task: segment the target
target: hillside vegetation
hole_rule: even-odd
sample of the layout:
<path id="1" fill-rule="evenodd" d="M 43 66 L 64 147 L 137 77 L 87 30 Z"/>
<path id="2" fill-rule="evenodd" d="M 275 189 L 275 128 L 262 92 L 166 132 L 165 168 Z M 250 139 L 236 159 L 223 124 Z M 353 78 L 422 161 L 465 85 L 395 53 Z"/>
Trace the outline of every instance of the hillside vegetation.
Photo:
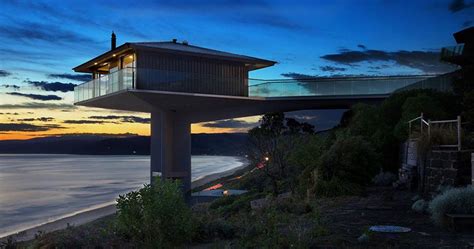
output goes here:
<path id="1" fill-rule="evenodd" d="M 322 245 L 339 248 L 378 248 L 382 245 L 392 248 L 416 248 L 417 244 L 430 245 L 435 240 L 422 238 L 414 232 L 404 240 L 385 238 L 378 240 L 366 230 L 367 225 L 382 221 L 406 223 L 436 232 L 431 224 L 417 214 L 404 211 L 411 208 L 410 196 L 405 193 L 397 195 L 389 188 L 373 191 L 374 185 L 389 185 L 394 180 L 399 166 L 399 144 L 407 138 L 407 121 L 424 113 L 425 117 L 432 119 L 453 119 L 466 104 L 452 93 L 442 93 L 429 90 L 413 90 L 394 94 L 378 106 L 359 104 L 354 106 L 343 115 L 340 125 L 327 134 L 316 134 L 311 125 L 286 118 L 281 112 L 264 115 L 259 126 L 249 131 L 249 145 L 246 150 L 251 164 L 246 171 L 214 182 L 205 187 L 221 183 L 224 189 L 247 189 L 248 193 L 238 196 L 225 196 L 211 203 L 194 205 L 191 209 L 181 204 L 177 205 L 171 218 L 166 212 L 150 212 L 159 207 L 173 207 L 173 203 L 180 203 L 175 196 L 178 185 L 169 181 L 157 181 L 161 185 L 154 188 L 147 186 L 142 190 L 127 195 L 119 200 L 119 212 L 104 231 L 109 245 L 138 245 L 145 248 L 173 247 L 220 248 L 316 248 Z M 186 225 L 176 229 L 177 233 L 184 234 L 180 240 L 175 240 L 160 224 L 168 219 L 187 220 Z M 83 241 L 74 236 L 76 231 L 58 240 L 44 239 L 36 240 L 36 245 L 58 246 Z M 361 233 L 365 234 L 360 242 L 349 241 L 343 234 L 349 234 L 352 240 Z M 103 242 L 92 241 L 90 247 L 104 246 Z M 373 213 L 366 208 L 374 206 L 381 209 Z M 444 238 L 440 242 L 458 243 Z M 150 230 L 150 224 L 156 224 L 156 230 Z M 137 229 L 138 224 L 143 224 L 144 229 Z M 363 244 L 371 237 L 371 244 Z M 156 231 L 157 240 L 151 239 Z M 169 227 L 176 227 L 175 222 Z"/>

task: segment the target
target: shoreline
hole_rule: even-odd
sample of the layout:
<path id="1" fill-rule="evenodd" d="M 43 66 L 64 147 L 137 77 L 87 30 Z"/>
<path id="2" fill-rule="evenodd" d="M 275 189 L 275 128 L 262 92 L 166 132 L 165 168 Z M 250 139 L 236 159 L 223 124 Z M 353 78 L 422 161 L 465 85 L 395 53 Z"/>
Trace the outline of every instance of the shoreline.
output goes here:
<path id="1" fill-rule="evenodd" d="M 246 167 L 249 166 L 249 162 L 246 158 L 242 157 L 239 157 L 239 161 L 243 164 L 242 165 L 228 170 L 208 175 L 202 177 L 197 179 L 191 183 L 191 190 L 195 189 L 220 178 L 226 177 L 233 174 L 237 171 Z"/>
<path id="2" fill-rule="evenodd" d="M 72 213 L 73 214 L 66 215 L 55 220 L 49 221 L 23 229 L 2 235 L 4 237 L 0 237 L 0 242 L 6 241 L 7 238 L 12 237 L 15 242 L 27 241 L 35 238 L 35 235 L 39 233 L 48 233 L 67 228 L 69 226 L 76 226 L 85 224 L 106 216 L 114 214 L 116 212 L 115 201 L 110 204 L 100 204 L 85 210 Z M 244 158 L 240 158 L 243 165 L 224 171 L 208 175 L 196 180 L 191 183 L 192 189 L 199 187 L 220 178 L 228 176 L 245 167 L 248 166 L 248 161 Z"/>

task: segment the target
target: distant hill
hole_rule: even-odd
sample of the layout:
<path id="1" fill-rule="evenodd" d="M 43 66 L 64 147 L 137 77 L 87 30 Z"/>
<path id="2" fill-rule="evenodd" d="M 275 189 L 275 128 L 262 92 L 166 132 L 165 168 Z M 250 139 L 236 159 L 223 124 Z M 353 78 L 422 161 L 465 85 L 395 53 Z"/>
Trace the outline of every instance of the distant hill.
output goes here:
<path id="1" fill-rule="evenodd" d="M 121 137 L 102 135 L 67 135 L 63 136 L 58 136 L 37 138 L 26 140 L 8 140 L 0 141 L 0 154 L 77 154 L 100 155 L 149 155 L 150 151 L 150 137 L 146 136 L 131 136 Z M 248 136 L 244 133 L 224 133 L 220 134 L 192 134 L 192 146 L 191 150 L 193 155 L 244 155 Z"/>

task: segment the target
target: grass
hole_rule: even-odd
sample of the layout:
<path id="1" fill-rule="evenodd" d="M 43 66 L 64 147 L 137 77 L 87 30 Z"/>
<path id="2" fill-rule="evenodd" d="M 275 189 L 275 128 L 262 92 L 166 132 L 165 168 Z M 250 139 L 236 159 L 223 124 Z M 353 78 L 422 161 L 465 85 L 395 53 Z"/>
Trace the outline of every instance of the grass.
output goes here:
<path id="1" fill-rule="evenodd" d="M 286 198 L 282 200 L 273 200 L 271 205 L 266 208 L 258 210 L 253 210 L 246 208 L 232 209 L 238 203 L 244 203 L 260 196 L 250 194 L 245 196 L 220 199 L 213 203 L 199 204 L 193 208 L 193 214 L 200 222 L 197 235 L 192 242 L 186 245 L 187 248 L 310 248 L 314 247 L 331 248 L 380 248 L 382 244 L 384 248 L 436 248 L 448 246 L 452 248 L 463 248 L 470 241 L 474 240 L 474 234 L 466 233 L 453 234 L 433 225 L 429 216 L 411 211 L 411 193 L 400 191 L 394 191 L 387 188 L 371 188 L 366 191 L 366 196 L 345 196 L 326 198 L 303 199 L 297 198 Z M 110 231 L 114 223 L 114 215 L 83 225 L 39 236 L 36 240 L 18 244 L 18 248 L 133 248 L 134 244 Z M 415 232 L 396 235 L 389 235 L 374 233 L 370 233 L 368 242 L 364 244 L 358 243 L 357 238 L 367 231 L 371 225 L 389 224 L 411 227 Z M 367 206 L 379 205 L 390 208 L 381 210 L 367 209 Z M 429 233 L 429 237 L 422 235 L 417 232 Z"/>

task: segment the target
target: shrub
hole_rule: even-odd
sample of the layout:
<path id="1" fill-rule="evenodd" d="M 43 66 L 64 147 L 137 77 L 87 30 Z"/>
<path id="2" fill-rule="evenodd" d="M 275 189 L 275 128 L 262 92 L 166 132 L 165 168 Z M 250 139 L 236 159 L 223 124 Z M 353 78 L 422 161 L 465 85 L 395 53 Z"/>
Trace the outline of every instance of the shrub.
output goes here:
<path id="1" fill-rule="evenodd" d="M 372 180 L 373 184 L 377 186 L 389 186 L 394 182 L 397 180 L 397 176 L 394 174 L 390 172 L 385 172 L 381 171 L 380 173 L 375 176 Z"/>
<path id="2" fill-rule="evenodd" d="M 18 247 L 17 242 L 14 240 L 12 236 L 8 236 L 10 237 L 7 237 L 6 241 L 0 242 L 0 248 L 11 249 L 19 248 Z"/>
<path id="3" fill-rule="evenodd" d="M 129 238 L 141 247 L 152 248 L 169 248 L 183 243 L 190 240 L 195 229 L 190 210 L 184 201 L 183 195 L 180 189 L 180 185 L 179 181 L 167 180 L 162 180 L 157 178 L 153 185 L 146 185 L 140 190 L 131 192 L 118 198 L 117 202 L 117 218 L 116 225 L 118 232 Z"/>
<path id="4" fill-rule="evenodd" d="M 338 135 L 333 144 L 329 149 L 322 154 L 318 161 L 317 168 L 310 173 L 303 174 L 304 179 L 301 182 L 308 186 L 307 193 L 311 195 L 330 197 L 346 195 L 350 195 L 361 194 L 362 188 L 370 183 L 372 178 L 377 171 L 378 157 L 370 143 L 365 140 L 362 136 L 349 136 L 343 133 Z"/>
<path id="5" fill-rule="evenodd" d="M 317 196 L 328 197 L 332 197 L 352 195 L 360 195 L 362 192 L 362 188 L 360 185 L 346 181 L 343 181 L 337 178 L 333 178 L 330 180 L 318 180 L 315 186 L 314 193 Z"/>
<path id="6" fill-rule="evenodd" d="M 251 207 L 249 202 L 255 199 L 261 198 L 264 195 L 261 193 L 246 193 L 246 194 L 235 196 L 225 196 L 218 199 L 212 202 L 209 208 L 217 210 L 219 213 L 225 216 L 229 216 L 237 213 L 243 211 L 250 211 Z"/>
<path id="7" fill-rule="evenodd" d="M 407 98 L 402 107 L 402 116 L 394 130 L 395 134 L 400 140 L 405 140 L 408 136 L 408 121 L 419 116 L 422 112 L 425 118 L 438 119 L 443 119 L 448 116 L 443 105 L 441 104 L 439 99 L 433 96 L 428 95 L 423 93 L 416 96 Z"/>
<path id="8" fill-rule="evenodd" d="M 289 172 L 290 172 L 288 179 L 285 181 L 290 182 L 288 185 L 297 187 L 295 189 L 291 189 L 289 190 L 300 192 L 305 192 L 309 186 L 307 181 L 306 181 L 309 177 L 311 172 L 318 166 L 318 160 L 324 150 L 325 144 L 325 139 L 319 135 L 306 135 L 300 142 L 296 143 L 294 147 L 292 148 L 292 152 L 289 160 L 290 162 Z"/>
<path id="9" fill-rule="evenodd" d="M 441 184 L 437 186 L 436 191 L 437 194 L 441 194 L 444 193 L 449 190 L 453 189 L 453 186 L 452 186 L 448 184 Z"/>
<path id="10" fill-rule="evenodd" d="M 351 134 L 364 136 L 365 137 L 370 137 L 374 135 L 374 131 L 377 131 L 380 127 L 381 122 L 379 118 L 380 114 L 379 108 L 375 106 L 364 104 L 355 104 L 351 109 L 352 113 L 352 117 L 350 122 L 348 126 Z"/>
<path id="11" fill-rule="evenodd" d="M 424 213 L 428 207 L 428 203 L 424 200 L 422 199 L 420 199 L 413 203 L 413 204 L 411 208 L 414 211 L 418 213 Z"/>
<path id="12" fill-rule="evenodd" d="M 474 214 L 474 187 L 470 186 L 462 188 L 456 188 L 448 190 L 441 194 L 437 196 L 431 201 L 429 205 L 429 209 L 431 213 L 432 220 L 437 224 L 442 226 L 445 225 L 445 214 L 451 213 L 458 214 Z"/>
<path id="13" fill-rule="evenodd" d="M 381 120 L 387 124 L 395 124 L 400 122 L 404 122 L 406 118 L 411 119 L 407 116 L 415 115 L 413 117 L 418 116 L 422 111 L 428 115 L 433 115 L 451 113 L 456 113 L 460 108 L 460 102 L 458 97 L 450 93 L 439 92 L 431 89 L 416 89 L 412 90 L 399 92 L 393 94 L 382 103 L 381 108 Z M 431 99 L 435 99 L 435 103 L 430 103 Z M 443 117 L 433 116 L 432 118 L 445 118 Z"/>
<path id="14" fill-rule="evenodd" d="M 233 181 L 226 183 L 226 187 L 233 189 L 246 189 L 250 191 L 252 191 L 263 192 L 267 190 L 271 184 L 267 177 L 266 177 L 264 172 L 260 170 L 256 170 L 254 171 L 250 171 L 243 175 L 241 177 L 238 181 Z"/>
<path id="15" fill-rule="evenodd" d="M 269 207 L 269 208 L 261 210 L 244 218 L 242 226 L 243 230 L 241 232 L 238 248 L 283 248 L 281 245 L 285 239 L 283 235 L 279 229 L 279 225 L 284 220 L 288 219 L 284 214 L 280 213 L 273 207 Z"/>
<path id="16" fill-rule="evenodd" d="M 419 195 L 417 194 L 415 195 L 411 198 L 411 201 L 415 202 L 423 198 Z"/>
<path id="17" fill-rule="evenodd" d="M 215 240 L 217 238 L 228 240 L 234 238 L 236 233 L 236 227 L 231 223 L 225 219 L 213 217 L 209 215 L 199 216 L 199 224 L 197 230 L 193 238 L 193 242 L 207 242 Z"/>
<path id="18" fill-rule="evenodd" d="M 318 168 L 318 178 L 330 183 L 333 178 L 335 178 L 340 181 L 357 184 L 363 186 L 368 185 L 377 171 L 377 155 L 372 147 L 372 145 L 360 136 L 352 136 L 348 137 L 342 136 L 336 140 L 329 150 L 323 153 L 320 159 L 320 164 Z"/>
<path id="19" fill-rule="evenodd" d="M 216 236 L 223 239 L 231 239 L 233 238 L 235 234 L 235 230 L 234 226 L 230 223 L 220 219 L 210 222 L 207 226 L 210 232 L 211 232 Z"/>
<path id="20" fill-rule="evenodd" d="M 384 155 L 385 162 L 382 167 L 386 171 L 390 171 L 395 172 L 398 168 L 399 164 L 397 163 L 398 157 L 397 150 L 398 152 L 398 139 L 394 136 L 393 131 L 395 123 L 387 123 L 382 118 L 384 114 L 381 107 L 379 107 L 363 104 L 357 104 L 351 109 L 352 115 L 350 122 L 346 131 L 347 135 L 354 136 L 361 136 L 373 146 L 377 153 Z"/>
<path id="21" fill-rule="evenodd" d="M 272 205 L 274 206 L 276 210 L 280 212 L 293 214 L 300 215 L 309 213 L 313 211 L 312 207 L 306 202 L 296 199 L 292 198 L 289 198 L 285 199 L 276 199 Z"/>
<path id="22" fill-rule="evenodd" d="M 211 209 L 217 209 L 220 207 L 230 205 L 236 200 L 238 196 L 236 195 L 228 195 L 217 199 L 212 202 L 209 207 Z"/>

